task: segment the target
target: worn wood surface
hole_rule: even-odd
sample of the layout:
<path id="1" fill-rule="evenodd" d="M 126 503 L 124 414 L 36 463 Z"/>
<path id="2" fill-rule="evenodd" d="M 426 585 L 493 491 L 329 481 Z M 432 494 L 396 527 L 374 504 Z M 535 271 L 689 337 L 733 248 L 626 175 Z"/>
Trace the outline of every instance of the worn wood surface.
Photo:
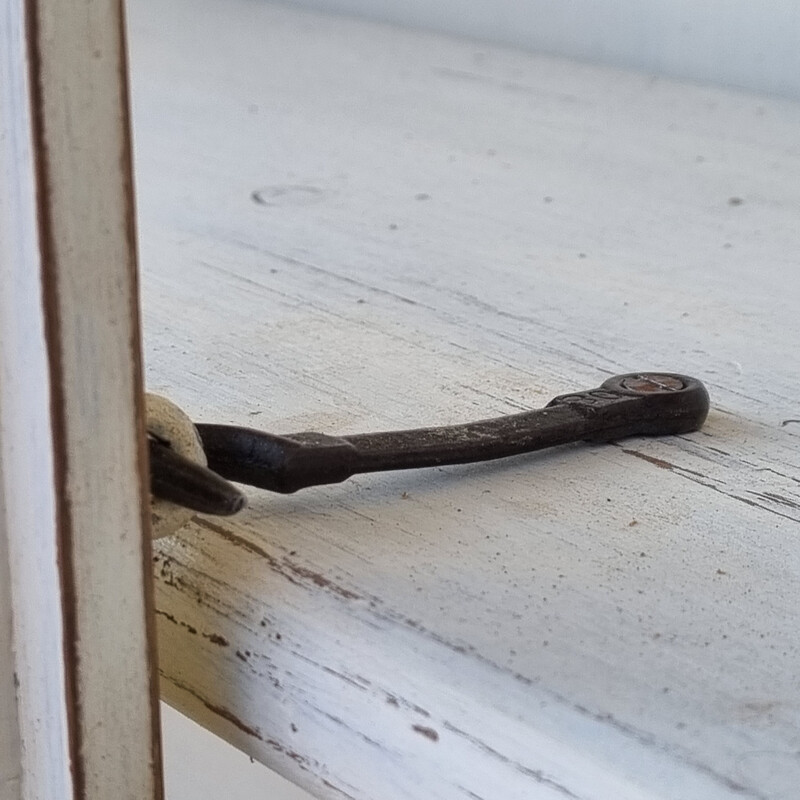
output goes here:
<path id="1" fill-rule="evenodd" d="M 714 406 L 703 432 L 674 438 L 571 447 L 496 464 L 365 477 L 283 498 L 252 490 L 250 509 L 231 522 L 198 517 L 181 535 L 159 544 L 155 562 L 163 696 L 181 710 L 322 798 L 750 798 L 791 800 L 800 782 L 800 645 L 796 615 L 800 591 L 800 482 L 798 376 L 800 105 L 682 84 L 239 0 L 160 4 L 135 0 L 132 45 L 148 389 L 168 395 L 199 420 L 246 424 L 281 432 L 309 429 L 340 433 L 452 422 L 539 406 L 558 393 L 596 385 L 610 374 L 645 368 L 682 371 L 707 381 Z"/>
<path id="2" fill-rule="evenodd" d="M 34 0 L 4 3 L 0 28 L 0 461 L 0 537 L 9 539 L 0 576 L 8 572 L 13 605 L 13 650 L 8 636 L 3 639 L 12 658 L 20 746 L 16 773 L 0 786 L 4 799 L 19 789 L 24 800 L 152 799 L 161 796 L 149 532 L 147 469 L 143 430 L 141 369 L 123 10 L 118 0 Z M 11 752 L 13 741 L 3 736 L 2 746 Z"/>

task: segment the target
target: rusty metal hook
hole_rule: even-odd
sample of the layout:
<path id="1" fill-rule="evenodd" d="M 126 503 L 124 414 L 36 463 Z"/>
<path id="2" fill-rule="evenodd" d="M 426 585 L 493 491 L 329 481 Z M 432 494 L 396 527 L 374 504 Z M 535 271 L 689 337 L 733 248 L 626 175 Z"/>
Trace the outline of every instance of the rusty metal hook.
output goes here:
<path id="1" fill-rule="evenodd" d="M 709 410 L 709 396 L 701 381 L 687 376 L 665 373 L 633 373 L 610 378 L 596 389 L 558 396 L 541 409 L 460 425 L 336 437 L 314 432 L 277 435 L 242 427 L 212 424 L 196 424 L 208 461 L 207 471 L 173 454 L 169 457 L 151 443 L 153 493 L 205 513 L 230 514 L 241 508 L 240 493 L 228 480 L 286 494 L 306 487 L 340 482 L 357 473 L 431 467 L 498 459 L 577 441 L 605 442 L 636 435 L 675 435 L 699 429 Z"/>

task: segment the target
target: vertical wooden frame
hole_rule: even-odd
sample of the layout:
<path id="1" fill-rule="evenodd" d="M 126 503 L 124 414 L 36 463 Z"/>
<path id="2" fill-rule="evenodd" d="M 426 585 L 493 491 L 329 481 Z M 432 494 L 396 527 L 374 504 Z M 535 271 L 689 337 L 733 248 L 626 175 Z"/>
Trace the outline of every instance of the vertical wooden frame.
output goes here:
<path id="1" fill-rule="evenodd" d="M 148 530 L 147 460 L 144 444 L 138 299 L 123 5 L 117 0 L 5 0 L 0 19 L 0 380 L 0 535 L 7 539 L 12 598 L 22 798 L 158 798 L 162 794 Z"/>

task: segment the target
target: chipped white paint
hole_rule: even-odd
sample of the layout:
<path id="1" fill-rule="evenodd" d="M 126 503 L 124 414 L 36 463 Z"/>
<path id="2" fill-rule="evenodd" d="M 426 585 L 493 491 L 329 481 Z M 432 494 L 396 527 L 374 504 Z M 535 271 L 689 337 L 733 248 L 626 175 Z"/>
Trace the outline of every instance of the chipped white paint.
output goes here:
<path id="1" fill-rule="evenodd" d="M 193 418 L 289 431 L 312 429 L 341 433 L 462 420 L 542 405 L 553 396 L 632 369 L 674 369 L 706 380 L 714 406 L 704 431 L 685 437 L 572 447 L 488 465 L 364 477 L 286 497 L 251 491 L 249 510 L 233 520 L 198 519 L 179 536 L 159 543 L 156 567 L 162 691 L 172 704 L 322 798 L 540 798 L 700 800 L 792 800 L 800 783 L 800 643 L 796 618 L 800 589 L 800 507 L 798 301 L 800 105 L 689 86 L 389 28 L 330 19 L 243 0 L 159 3 L 136 0 L 132 34 L 148 388 L 174 398 Z"/>
<path id="2" fill-rule="evenodd" d="M 33 0 L 4 3 L 0 33 L 0 282 L 0 480 L 0 536 L 8 538 L 9 587 L 13 598 L 13 648 L 20 744 L 16 774 L 0 787 L 3 798 L 19 788 L 24 800 L 99 800 L 110 797 L 137 800 L 161 797 L 156 701 L 150 644 L 153 639 L 146 482 L 132 196 L 122 6 L 117 0 Z"/>

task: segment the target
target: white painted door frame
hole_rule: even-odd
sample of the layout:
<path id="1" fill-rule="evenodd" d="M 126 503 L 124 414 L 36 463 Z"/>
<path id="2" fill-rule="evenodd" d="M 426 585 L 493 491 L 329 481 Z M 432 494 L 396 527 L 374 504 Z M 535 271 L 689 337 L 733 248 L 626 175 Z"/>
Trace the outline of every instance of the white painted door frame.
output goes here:
<path id="1" fill-rule="evenodd" d="M 123 7 L 119 0 L 4 0 L 0 22 L 0 515 L 0 568 L 11 580 L 0 577 L 0 626 L 13 632 L 14 655 L 0 662 L 1 797 L 49 800 L 120 798 L 140 800 L 162 796 L 148 523 L 148 472 L 143 426 L 139 317 Z"/>

